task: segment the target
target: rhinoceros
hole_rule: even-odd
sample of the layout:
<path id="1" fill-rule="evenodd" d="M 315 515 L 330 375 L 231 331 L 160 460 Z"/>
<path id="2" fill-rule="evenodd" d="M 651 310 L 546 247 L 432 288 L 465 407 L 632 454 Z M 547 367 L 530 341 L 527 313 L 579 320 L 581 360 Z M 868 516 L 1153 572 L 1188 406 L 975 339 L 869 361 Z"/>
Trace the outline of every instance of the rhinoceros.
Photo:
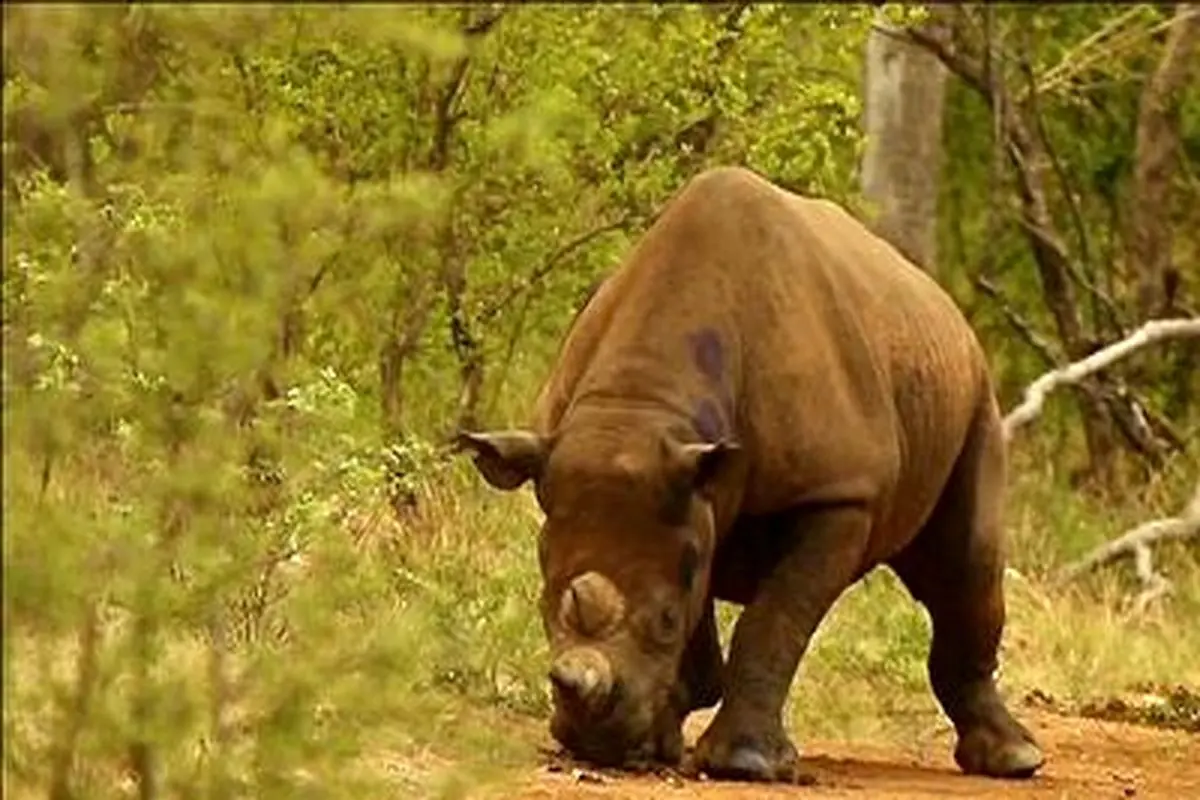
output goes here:
<path id="1" fill-rule="evenodd" d="M 681 760 L 683 719 L 692 711 L 721 704 L 695 748 L 693 767 L 717 778 L 788 781 L 797 778 L 798 754 L 783 725 L 782 711 L 795 671 L 817 626 L 843 592 L 879 564 L 891 568 L 933 620 L 928 670 L 934 694 L 957 731 L 956 760 L 962 772 L 1015 779 L 1035 774 L 1045 759 L 1033 736 L 1008 710 L 993 681 L 1005 617 L 1003 501 L 1005 457 L 997 405 L 984 351 L 954 302 L 938 284 L 837 204 L 790 193 L 744 167 L 719 167 L 697 174 L 674 195 L 620 267 L 604 281 L 572 323 L 539 397 L 530 430 L 463 431 L 456 438 L 489 485 L 508 492 L 531 480 L 544 518 L 538 549 L 543 588 L 538 606 L 551 651 L 552 736 L 577 757 L 605 766 Z M 742 606 L 724 663 L 714 616 L 715 598 Z"/>

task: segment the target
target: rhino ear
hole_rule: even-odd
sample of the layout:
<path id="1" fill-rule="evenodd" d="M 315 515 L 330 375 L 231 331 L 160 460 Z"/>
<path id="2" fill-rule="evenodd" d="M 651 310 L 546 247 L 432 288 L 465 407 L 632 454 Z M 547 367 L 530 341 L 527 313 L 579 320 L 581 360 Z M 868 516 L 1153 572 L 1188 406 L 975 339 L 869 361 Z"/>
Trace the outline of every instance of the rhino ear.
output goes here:
<path id="1" fill-rule="evenodd" d="M 546 441 L 541 437 L 529 431 L 514 430 L 491 432 L 460 432 L 454 440 L 458 449 L 472 452 L 477 469 L 486 481 L 493 487 L 503 491 L 516 489 L 528 480 L 534 480 L 540 475 L 546 454 Z"/>
<path id="2" fill-rule="evenodd" d="M 721 473 L 725 467 L 740 450 L 740 446 L 732 442 L 719 442 L 715 443 L 691 443 L 675 446 L 673 457 L 679 475 L 694 489 L 704 492 Z"/>

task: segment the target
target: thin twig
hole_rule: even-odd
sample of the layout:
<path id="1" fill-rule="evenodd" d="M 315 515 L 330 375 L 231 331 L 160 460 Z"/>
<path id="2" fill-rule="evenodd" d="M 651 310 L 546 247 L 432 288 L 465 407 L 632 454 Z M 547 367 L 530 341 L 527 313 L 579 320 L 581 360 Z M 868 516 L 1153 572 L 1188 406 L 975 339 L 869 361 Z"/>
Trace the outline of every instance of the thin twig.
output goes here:
<path id="1" fill-rule="evenodd" d="M 1030 346 L 1048 366 L 1053 366 L 1061 363 L 1061 359 L 1053 345 L 1034 329 L 1033 324 L 1020 315 L 1000 289 L 985 276 L 976 276 L 974 283 L 978 289 L 994 301 L 999 309 L 1010 325 Z"/>
<path id="2" fill-rule="evenodd" d="M 1102 61 L 1110 61 L 1120 53 L 1127 50 L 1136 44 L 1195 16 L 1199 11 L 1176 16 L 1144 29 L 1132 28 L 1115 34 L 1107 43 L 1109 49 L 1098 48 L 1085 58 L 1081 58 L 1072 65 L 1068 63 L 1069 57 L 1060 62 L 1061 70 L 1057 67 L 1045 73 L 1039 81 L 1038 91 L 1043 94 L 1047 94 L 1065 84 L 1070 80 Z"/>
<path id="3" fill-rule="evenodd" d="M 632 215 L 627 215 L 618 220 L 589 230 L 573 238 L 561 246 L 523 280 L 510 286 L 507 292 L 498 299 L 484 307 L 476 317 L 477 323 L 485 323 L 493 318 L 513 301 L 539 283 L 571 254 L 588 243 L 602 235 L 627 228 L 633 220 Z"/>
<path id="4" fill-rule="evenodd" d="M 1172 588 L 1171 582 L 1154 568 L 1151 547 L 1166 541 L 1184 541 L 1200 538 L 1200 482 L 1198 482 L 1190 501 L 1179 515 L 1145 522 L 1129 530 L 1117 538 L 1102 545 L 1063 571 L 1062 581 L 1074 580 L 1104 565 L 1125 557 L 1134 557 L 1135 570 L 1143 588 L 1134 602 L 1135 613 L 1141 613 L 1150 603 L 1170 592 Z"/>

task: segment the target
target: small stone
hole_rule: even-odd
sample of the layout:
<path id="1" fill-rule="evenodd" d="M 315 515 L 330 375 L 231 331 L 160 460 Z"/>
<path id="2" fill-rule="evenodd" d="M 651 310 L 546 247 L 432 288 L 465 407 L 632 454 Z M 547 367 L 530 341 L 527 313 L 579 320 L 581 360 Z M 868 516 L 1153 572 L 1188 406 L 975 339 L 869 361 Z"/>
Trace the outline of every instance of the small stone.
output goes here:
<path id="1" fill-rule="evenodd" d="M 587 783 L 601 783 L 605 782 L 605 777 L 598 772 L 577 768 L 572 771 L 572 777 L 576 782 Z"/>

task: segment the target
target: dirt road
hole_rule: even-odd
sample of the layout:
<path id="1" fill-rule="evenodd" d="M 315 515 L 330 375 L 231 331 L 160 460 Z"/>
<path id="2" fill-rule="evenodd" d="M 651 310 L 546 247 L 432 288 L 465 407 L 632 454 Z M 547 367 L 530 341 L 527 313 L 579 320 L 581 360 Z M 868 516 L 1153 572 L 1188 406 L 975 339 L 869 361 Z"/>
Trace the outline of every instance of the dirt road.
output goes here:
<path id="1" fill-rule="evenodd" d="M 763 786 L 690 780 L 669 776 L 632 776 L 615 773 L 579 773 L 569 767 L 554 773 L 542 767 L 516 796 L 525 800 L 556 800 L 560 798 L 605 798 L 701 800 L 780 800 L 814 797 L 881 798 L 888 800 L 931 800 L 943 797 L 980 798 L 1066 798 L 1084 800 L 1115 798 L 1200 798 L 1200 735 L 1126 724 L 1065 717 L 1042 711 L 1024 710 L 1021 716 L 1035 730 L 1047 753 L 1047 765 L 1035 780 L 1020 782 L 1003 782 L 964 776 L 953 766 L 949 733 L 917 751 L 866 745 L 801 742 L 804 767 L 815 781 L 811 786 Z M 688 735 L 695 737 L 697 725 L 689 725 Z"/>

